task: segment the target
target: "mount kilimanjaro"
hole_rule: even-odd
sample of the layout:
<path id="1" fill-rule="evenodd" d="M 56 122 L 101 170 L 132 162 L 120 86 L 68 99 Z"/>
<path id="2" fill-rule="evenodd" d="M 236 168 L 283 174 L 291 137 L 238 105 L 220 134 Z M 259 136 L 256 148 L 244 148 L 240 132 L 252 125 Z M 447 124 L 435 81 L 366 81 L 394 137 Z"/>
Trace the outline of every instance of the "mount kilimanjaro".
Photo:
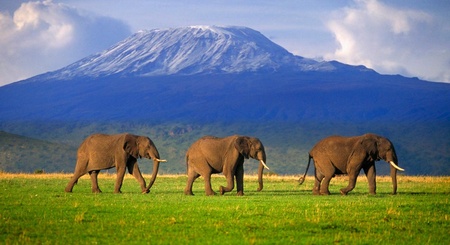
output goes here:
<path id="1" fill-rule="evenodd" d="M 70 125 L 70 132 L 79 122 L 102 124 L 122 122 L 152 125 L 179 125 L 179 130 L 169 130 L 164 135 L 170 136 L 195 131 L 194 125 L 218 124 L 225 125 L 251 125 L 245 130 L 215 128 L 218 132 L 210 132 L 217 135 L 231 133 L 261 134 L 256 136 L 269 138 L 278 143 L 264 143 L 273 148 L 298 148 L 300 144 L 309 145 L 301 151 L 307 152 L 314 142 L 330 134 L 351 135 L 368 132 L 380 133 L 398 143 L 400 155 L 408 155 L 408 160 L 416 162 L 424 161 L 429 154 L 414 155 L 415 144 L 403 138 L 406 129 L 416 141 L 420 138 L 424 146 L 439 150 L 434 159 L 439 162 L 450 160 L 446 147 L 450 145 L 450 85 L 394 75 L 383 75 L 363 66 L 353 66 L 334 61 L 318 61 L 294 55 L 256 31 L 245 27 L 192 26 L 180 28 L 141 31 L 99 53 L 91 55 L 63 68 L 0 87 L 0 130 L 36 138 L 69 141 L 67 134 L 53 135 L 54 126 L 44 130 L 42 125 Z M 287 161 L 295 156 L 280 153 L 279 158 Z M 60 132 L 66 132 L 68 126 L 61 126 Z M 305 134 L 313 137 L 300 138 Z M 75 137 L 76 145 L 81 139 Z M 431 139 L 435 136 L 445 138 Z M 301 135 L 298 139 L 292 135 Z"/>
<path id="2" fill-rule="evenodd" d="M 293 55 L 258 32 L 249 28 L 240 27 L 193 26 L 189 27 L 160 30 L 141 31 L 100 53 L 89 56 L 61 69 L 33 77 L 1 88 L 2 102 L 0 120 L 26 120 L 30 119 L 49 120 L 155 120 L 232 121 L 277 120 L 286 121 L 319 120 L 399 120 L 450 117 L 449 113 L 442 108 L 446 99 L 440 96 L 430 99 L 430 94 L 424 94 L 424 86 L 434 90 L 440 87 L 447 88 L 446 84 L 435 84 L 397 76 L 383 76 L 363 66 L 351 66 L 334 61 L 322 62 Z"/>
<path id="3" fill-rule="evenodd" d="M 119 76 L 124 77 L 174 75 L 219 74 L 236 74 L 246 72 L 264 72 L 327 71 L 337 70 L 338 63 L 320 62 L 294 55 L 278 45 L 272 42 L 260 33 L 250 28 L 242 27 L 192 26 L 191 27 L 160 30 L 140 31 L 121 42 L 100 53 L 89 56 L 62 69 L 33 78 L 38 80 L 57 79 L 68 79 L 80 77 L 96 77 Z M 369 70 L 361 65 L 361 70 Z M 343 64 L 339 64 L 341 68 Z"/>

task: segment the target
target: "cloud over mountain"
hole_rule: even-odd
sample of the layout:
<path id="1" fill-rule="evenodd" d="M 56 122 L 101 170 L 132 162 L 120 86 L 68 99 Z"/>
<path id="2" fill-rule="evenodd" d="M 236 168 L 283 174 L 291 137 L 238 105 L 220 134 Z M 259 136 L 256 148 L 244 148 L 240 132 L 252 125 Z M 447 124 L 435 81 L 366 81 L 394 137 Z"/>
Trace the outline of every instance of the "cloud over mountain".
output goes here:
<path id="1" fill-rule="evenodd" d="M 448 39 L 450 36 L 441 31 L 450 28 L 448 22 L 439 19 L 423 11 L 403 9 L 374 0 L 355 1 L 355 6 L 342 9 L 335 14 L 328 23 L 328 27 L 334 34 L 339 46 L 333 54 L 328 54 L 325 59 L 335 59 L 348 64 L 363 64 L 381 73 L 398 74 L 409 76 L 417 76 L 428 80 L 450 82 L 450 77 L 449 64 L 450 64 Z"/>
<path id="2" fill-rule="evenodd" d="M 61 67 L 92 53 L 97 52 L 130 35 L 129 27 L 121 21 L 81 11 L 63 4 L 44 1 L 42 2 L 30 2 L 21 4 L 19 8 L 12 13 L 0 12 L 0 85 Z"/>

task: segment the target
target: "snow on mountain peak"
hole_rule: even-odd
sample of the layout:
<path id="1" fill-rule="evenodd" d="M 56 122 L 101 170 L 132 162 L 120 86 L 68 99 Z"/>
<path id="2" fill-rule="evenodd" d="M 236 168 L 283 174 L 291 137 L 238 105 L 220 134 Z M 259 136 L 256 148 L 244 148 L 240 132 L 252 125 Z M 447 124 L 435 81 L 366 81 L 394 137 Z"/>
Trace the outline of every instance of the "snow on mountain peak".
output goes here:
<path id="1" fill-rule="evenodd" d="M 283 48 L 271 41 L 259 32 L 249 28 L 232 26 L 225 27 L 219 26 L 206 26 L 201 25 L 179 28 L 142 30 L 102 52 L 87 57 L 66 67 L 46 75 L 54 77 L 65 78 L 85 76 L 92 77 L 98 77 L 111 75 L 130 76 L 144 76 L 182 74 L 217 73 L 237 73 L 251 71 L 275 71 L 288 68 L 306 70 L 317 69 L 318 62 L 293 55 Z"/>

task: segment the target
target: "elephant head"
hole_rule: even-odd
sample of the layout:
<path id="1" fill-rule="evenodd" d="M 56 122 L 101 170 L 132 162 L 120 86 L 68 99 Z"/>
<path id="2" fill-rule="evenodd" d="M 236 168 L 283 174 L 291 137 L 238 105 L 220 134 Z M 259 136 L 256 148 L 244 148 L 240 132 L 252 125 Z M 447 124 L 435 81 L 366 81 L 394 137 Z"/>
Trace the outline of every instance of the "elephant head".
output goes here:
<path id="1" fill-rule="evenodd" d="M 260 163 L 258 169 L 258 180 L 259 186 L 257 190 L 260 191 L 263 189 L 263 182 L 262 177 L 264 168 L 269 169 L 267 165 L 265 164 L 266 160 L 266 155 L 264 147 L 260 140 L 258 138 L 243 136 L 241 136 L 236 139 L 235 143 L 235 147 L 246 159 L 251 158 L 258 160 Z"/>
<path id="2" fill-rule="evenodd" d="M 391 141 L 384 137 L 373 134 L 366 134 L 357 142 L 350 156 L 349 161 L 350 163 L 352 157 L 357 157 L 358 155 L 365 154 L 367 155 L 368 160 L 373 161 L 383 160 L 390 164 L 390 174 L 392 179 L 393 189 L 393 194 L 396 194 L 397 190 L 397 170 L 403 171 L 405 170 L 398 166 L 398 160 L 395 149 Z"/>
<path id="3" fill-rule="evenodd" d="M 146 191 L 149 191 L 153 184 L 157 176 L 158 171 L 160 162 L 166 162 L 166 160 L 161 160 L 159 153 L 156 147 L 152 141 L 147 137 L 143 136 L 139 136 L 127 134 L 124 139 L 124 145 L 123 147 L 125 151 L 135 158 L 145 158 L 153 160 L 153 169 L 151 178 L 148 186 Z"/>

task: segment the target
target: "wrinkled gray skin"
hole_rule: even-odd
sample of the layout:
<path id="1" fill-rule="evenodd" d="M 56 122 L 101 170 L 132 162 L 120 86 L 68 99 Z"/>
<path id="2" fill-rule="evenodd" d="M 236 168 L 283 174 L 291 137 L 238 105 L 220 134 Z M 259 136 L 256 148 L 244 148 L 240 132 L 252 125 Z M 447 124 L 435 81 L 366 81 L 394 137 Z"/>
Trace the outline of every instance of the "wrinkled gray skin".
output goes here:
<path id="1" fill-rule="evenodd" d="M 266 156 L 263 144 L 257 138 L 251 137 L 234 135 L 229 137 L 221 138 L 210 136 L 202 137 L 191 145 L 186 154 L 187 172 L 188 178 L 186 187 L 184 193 L 187 195 L 193 195 L 192 188 L 193 182 L 200 176 L 204 177 L 206 195 L 213 195 L 216 193 L 212 190 L 211 183 L 211 174 L 218 173 L 223 173 L 227 181 L 227 187 L 221 186 L 220 191 L 221 195 L 234 189 L 234 178 L 236 178 L 237 190 L 237 195 L 244 195 L 243 189 L 243 181 L 244 169 L 243 164 L 245 159 L 252 158 L 257 160 L 266 162 Z M 258 172 L 259 191 L 263 189 L 263 185 L 262 176 L 264 167 L 260 161 Z"/>
<path id="2" fill-rule="evenodd" d="M 389 163 L 392 162 L 390 166 L 390 173 L 393 185 L 393 194 L 397 193 L 397 169 L 402 170 L 398 165 L 398 159 L 393 144 L 386 138 L 373 134 L 366 134 L 361 136 L 353 137 L 332 136 L 321 140 L 313 147 L 309 154 L 309 161 L 305 176 L 312 158 L 314 160 L 315 172 L 315 182 L 313 190 L 313 194 L 317 194 L 326 195 L 330 194 L 329 189 L 329 181 L 337 174 L 347 174 L 349 178 L 349 182 L 348 186 L 340 190 L 341 194 L 345 195 L 355 188 L 356 181 L 361 169 L 363 169 L 368 180 L 370 194 L 376 194 L 376 174 L 375 161 L 383 160 Z M 301 185 L 304 180 L 304 176 L 299 180 Z M 393 167 L 393 162 L 397 167 Z"/>
<path id="3" fill-rule="evenodd" d="M 100 193 L 101 191 L 98 185 L 97 176 L 101 169 L 109 169 L 115 167 L 117 171 L 117 177 L 114 192 L 120 193 L 123 180 L 126 170 L 136 178 L 140 185 L 143 193 L 148 193 L 156 178 L 159 167 L 159 162 L 165 160 L 160 160 L 158 151 L 153 142 L 147 137 L 134 135 L 125 133 L 123 134 L 110 135 L 102 134 L 94 134 L 86 138 L 79 148 L 77 154 L 77 161 L 74 174 L 64 191 L 68 192 L 72 192 L 73 187 L 80 177 L 89 173 L 92 183 L 92 192 L 96 193 Z M 148 187 L 146 187 L 146 183 L 138 167 L 137 158 L 143 158 L 153 159 L 154 164 L 152 176 Z"/>

